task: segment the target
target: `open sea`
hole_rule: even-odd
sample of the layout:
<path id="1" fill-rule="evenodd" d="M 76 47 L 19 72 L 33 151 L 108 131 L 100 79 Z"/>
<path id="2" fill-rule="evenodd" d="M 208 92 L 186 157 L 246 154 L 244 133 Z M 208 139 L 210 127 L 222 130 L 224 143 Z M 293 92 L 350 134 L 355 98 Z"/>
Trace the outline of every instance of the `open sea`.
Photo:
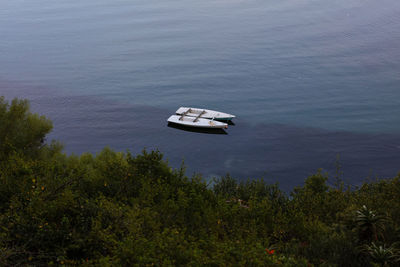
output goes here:
<path id="1" fill-rule="evenodd" d="M 400 1 L 396 0 L 160 0 L 12 0 L 0 0 L 0 94 L 10 100 L 14 97 L 30 99 L 32 110 L 53 120 L 54 128 L 48 139 L 56 139 L 64 143 L 66 153 L 97 152 L 107 146 L 119 151 L 131 150 L 135 155 L 143 149 L 159 149 L 172 166 L 177 168 L 184 162 L 189 176 L 198 172 L 208 179 L 229 173 L 239 180 L 261 178 L 272 183 L 278 182 L 285 191 L 303 183 L 305 178 L 321 168 L 333 176 L 338 161 L 345 181 L 355 186 L 367 179 L 394 177 L 400 170 Z M 180 106 L 202 107 L 235 114 L 237 118 L 225 133 L 221 134 L 188 131 L 168 126 L 166 120 Z"/>

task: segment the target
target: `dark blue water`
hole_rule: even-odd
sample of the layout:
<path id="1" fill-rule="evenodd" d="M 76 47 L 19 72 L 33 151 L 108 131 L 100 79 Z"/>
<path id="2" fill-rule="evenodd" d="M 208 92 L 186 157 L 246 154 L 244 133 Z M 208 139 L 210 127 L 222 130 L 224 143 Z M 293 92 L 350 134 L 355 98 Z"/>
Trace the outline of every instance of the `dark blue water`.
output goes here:
<path id="1" fill-rule="evenodd" d="M 150 0 L 24 1 L 0 1 L 0 94 L 10 98 L 14 96 L 31 99 L 33 109 L 51 118 L 55 127 L 51 136 L 65 143 L 67 153 L 96 152 L 107 145 L 118 150 L 140 151 L 143 147 L 160 149 L 173 166 L 178 167 L 183 159 L 190 173 L 201 172 L 207 177 L 229 173 L 241 179 L 259 177 L 280 182 L 286 189 L 301 184 L 304 177 L 321 168 L 333 173 L 338 154 L 348 183 L 357 184 L 367 177 L 394 176 L 400 169 L 400 1 L 340 0 L 336 1 L 310 0 L 254 0 L 154 1 Z M 237 114 L 236 125 L 230 127 L 225 135 L 196 133 L 168 127 L 165 120 L 181 105 L 204 107 Z"/>

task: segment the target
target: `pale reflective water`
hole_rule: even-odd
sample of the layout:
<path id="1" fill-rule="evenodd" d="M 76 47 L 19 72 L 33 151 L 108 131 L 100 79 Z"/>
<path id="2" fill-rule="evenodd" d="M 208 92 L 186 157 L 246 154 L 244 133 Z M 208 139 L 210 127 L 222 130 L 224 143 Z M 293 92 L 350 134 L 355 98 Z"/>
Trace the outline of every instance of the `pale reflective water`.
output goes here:
<path id="1" fill-rule="evenodd" d="M 332 1 L 314 0 L 253 0 L 155 1 L 151 0 L 11 1 L 0 0 L 0 94 L 30 98 L 34 109 L 52 118 L 56 126 L 51 137 L 64 141 L 67 152 L 97 151 L 106 144 L 118 150 L 132 149 L 139 152 L 143 147 L 161 149 L 175 167 L 184 158 L 190 172 L 197 171 L 209 176 L 229 172 L 240 178 L 263 176 L 272 181 L 279 181 L 288 188 L 302 182 L 304 177 L 320 167 L 332 172 L 336 158 L 339 153 L 346 178 L 354 184 L 369 176 L 394 176 L 400 167 L 400 2 L 393 0 L 374 1 L 342 0 Z M 165 119 L 181 105 L 205 107 L 237 114 L 237 124 L 228 129 L 228 135 L 206 135 L 167 127 Z"/>

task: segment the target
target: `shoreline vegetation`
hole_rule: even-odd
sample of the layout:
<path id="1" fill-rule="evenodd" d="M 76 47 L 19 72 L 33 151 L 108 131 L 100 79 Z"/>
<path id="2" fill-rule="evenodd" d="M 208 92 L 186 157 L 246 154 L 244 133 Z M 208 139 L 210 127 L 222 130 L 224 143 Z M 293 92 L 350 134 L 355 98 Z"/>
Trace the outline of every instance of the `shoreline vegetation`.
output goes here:
<path id="1" fill-rule="evenodd" d="M 28 100 L 13 99 L 10 103 L 0 96 L 0 266 L 30 265 L 35 266 L 63 265 L 98 266 L 400 266 L 400 173 L 397 177 L 366 182 L 353 189 L 343 183 L 339 174 L 332 178 L 320 172 L 306 178 L 303 186 L 296 187 L 289 193 L 282 192 L 277 184 L 268 184 L 262 180 L 237 181 L 228 175 L 214 180 L 210 186 L 200 175 L 186 177 L 184 165 L 178 169 L 171 169 L 159 151 L 145 151 L 135 156 L 127 152 L 116 152 L 106 147 L 99 154 L 66 155 L 61 144 L 55 141 L 47 143 L 46 136 L 52 129 L 52 122 L 45 117 L 30 113 Z M 327 185 L 328 180 L 334 179 L 334 186 Z"/>

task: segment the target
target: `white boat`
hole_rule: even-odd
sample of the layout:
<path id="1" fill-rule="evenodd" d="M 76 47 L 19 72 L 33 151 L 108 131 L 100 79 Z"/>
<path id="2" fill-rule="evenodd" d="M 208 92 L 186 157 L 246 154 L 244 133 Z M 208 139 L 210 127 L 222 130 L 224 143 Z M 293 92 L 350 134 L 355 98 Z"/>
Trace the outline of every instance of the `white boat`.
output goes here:
<path id="1" fill-rule="evenodd" d="M 228 121 L 232 120 L 236 116 L 231 114 L 230 114 L 212 110 L 196 108 L 186 107 L 180 107 L 176 112 L 176 114 L 181 115 L 193 117 L 196 117 L 200 115 L 200 118 L 212 119 Z"/>
<path id="2" fill-rule="evenodd" d="M 185 126 L 195 127 L 204 128 L 215 128 L 217 129 L 228 128 L 228 124 L 221 122 L 198 117 L 200 116 L 195 117 L 191 117 L 183 115 L 172 115 L 166 120 L 170 123 L 173 123 Z"/>

